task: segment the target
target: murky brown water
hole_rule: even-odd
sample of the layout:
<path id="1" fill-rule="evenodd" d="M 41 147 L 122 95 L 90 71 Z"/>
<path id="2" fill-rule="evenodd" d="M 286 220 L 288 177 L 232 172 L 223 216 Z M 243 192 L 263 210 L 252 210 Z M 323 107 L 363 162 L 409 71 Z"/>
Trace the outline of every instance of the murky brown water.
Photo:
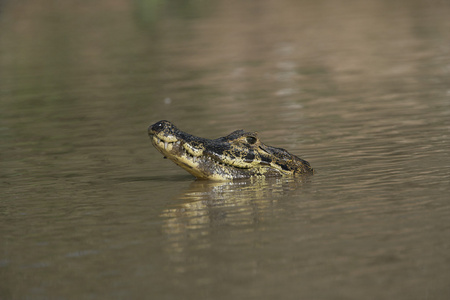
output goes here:
<path id="1" fill-rule="evenodd" d="M 75 1 L 28 0 L 3 2 L 0 18 L 0 299 L 450 299 L 450 5 L 445 1 L 248 1 L 96 1 L 88 4 Z M 162 119 L 169 119 L 186 132 L 215 139 L 237 129 L 256 130 L 266 144 L 283 147 L 309 161 L 318 173 L 305 179 L 278 179 L 215 183 L 198 181 L 160 155 L 150 144 L 146 130 L 148 125 Z"/>

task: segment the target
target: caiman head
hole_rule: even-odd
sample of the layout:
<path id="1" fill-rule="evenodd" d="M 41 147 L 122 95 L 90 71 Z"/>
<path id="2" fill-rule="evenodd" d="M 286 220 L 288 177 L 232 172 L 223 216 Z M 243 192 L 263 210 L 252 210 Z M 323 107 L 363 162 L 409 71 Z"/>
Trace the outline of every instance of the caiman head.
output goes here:
<path id="1" fill-rule="evenodd" d="M 259 139 L 256 132 L 246 132 L 242 130 L 237 130 L 226 136 L 215 139 L 208 139 L 194 136 L 179 130 L 171 122 L 163 120 L 151 125 L 148 129 L 149 136 L 153 144 L 163 155 L 199 179 L 224 180 L 247 178 L 254 176 L 264 176 L 271 177 L 289 175 L 312 174 L 313 170 L 308 162 L 282 149 L 265 145 Z"/>

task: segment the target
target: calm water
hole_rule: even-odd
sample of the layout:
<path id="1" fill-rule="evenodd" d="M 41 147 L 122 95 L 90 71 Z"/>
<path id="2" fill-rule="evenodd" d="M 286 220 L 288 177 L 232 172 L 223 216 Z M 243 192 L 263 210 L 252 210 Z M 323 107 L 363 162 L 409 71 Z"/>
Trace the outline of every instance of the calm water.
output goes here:
<path id="1" fill-rule="evenodd" d="M 413 0 L 393 1 L 192 1 L 100 0 L 93 3 L 74 1 L 5 1 L 0 10 L 0 299 L 450 299 L 450 4 L 446 1 Z M 162 119 L 173 121 L 181 130 L 212 139 L 239 129 L 258 131 L 264 143 L 285 148 L 310 162 L 317 172 L 313 177 L 227 182 L 195 181 L 188 173 L 166 160 L 152 147 L 147 135 L 147 126 Z"/>

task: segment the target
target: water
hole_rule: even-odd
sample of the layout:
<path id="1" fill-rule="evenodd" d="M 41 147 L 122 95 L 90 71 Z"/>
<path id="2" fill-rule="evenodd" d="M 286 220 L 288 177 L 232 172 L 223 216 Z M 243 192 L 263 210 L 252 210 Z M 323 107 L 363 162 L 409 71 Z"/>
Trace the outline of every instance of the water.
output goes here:
<path id="1" fill-rule="evenodd" d="M 0 299 L 445 299 L 450 298 L 450 153 L 450 6 L 444 1 L 288 1 L 187 1 L 182 3 L 139 1 L 58 2 L 41 0 L 3 3 L 0 14 Z M 155 151 L 147 136 L 147 126 L 162 119 L 170 120 L 183 130 L 202 137 L 215 138 L 239 129 L 258 131 L 265 144 L 282 147 L 309 161 L 316 170 L 315 176 L 217 183 L 196 180 Z"/>

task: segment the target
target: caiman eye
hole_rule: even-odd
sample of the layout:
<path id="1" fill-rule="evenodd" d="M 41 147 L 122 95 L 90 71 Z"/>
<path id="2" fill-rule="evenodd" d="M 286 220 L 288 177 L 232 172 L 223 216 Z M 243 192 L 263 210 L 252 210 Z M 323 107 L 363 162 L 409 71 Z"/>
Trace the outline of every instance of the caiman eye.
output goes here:
<path id="1" fill-rule="evenodd" d="M 246 139 L 246 141 L 250 144 L 255 144 L 257 140 L 255 137 L 251 136 L 247 136 Z"/>

